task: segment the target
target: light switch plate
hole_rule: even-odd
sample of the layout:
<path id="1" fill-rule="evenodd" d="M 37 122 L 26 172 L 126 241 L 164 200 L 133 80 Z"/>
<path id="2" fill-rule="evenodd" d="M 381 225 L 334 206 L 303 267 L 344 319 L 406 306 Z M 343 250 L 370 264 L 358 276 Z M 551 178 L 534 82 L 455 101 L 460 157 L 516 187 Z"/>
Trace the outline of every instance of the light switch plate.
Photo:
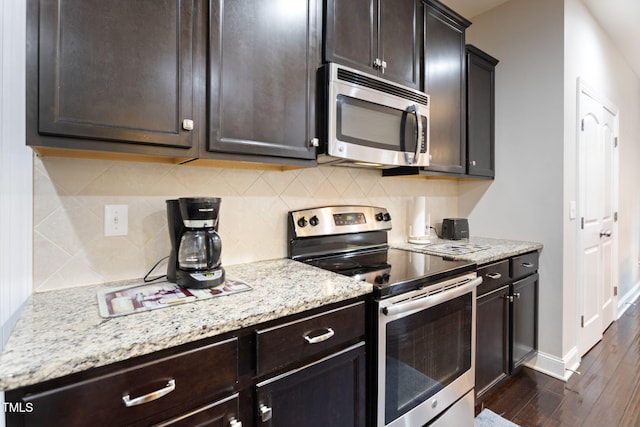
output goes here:
<path id="1" fill-rule="evenodd" d="M 569 204 L 570 204 L 569 209 L 569 219 L 574 220 L 572 219 L 576 219 L 577 215 L 576 208 L 576 201 L 570 201 Z"/>
<path id="2" fill-rule="evenodd" d="M 104 210 L 104 236 L 108 237 L 111 236 L 126 236 L 128 233 L 128 205 L 105 205 Z"/>

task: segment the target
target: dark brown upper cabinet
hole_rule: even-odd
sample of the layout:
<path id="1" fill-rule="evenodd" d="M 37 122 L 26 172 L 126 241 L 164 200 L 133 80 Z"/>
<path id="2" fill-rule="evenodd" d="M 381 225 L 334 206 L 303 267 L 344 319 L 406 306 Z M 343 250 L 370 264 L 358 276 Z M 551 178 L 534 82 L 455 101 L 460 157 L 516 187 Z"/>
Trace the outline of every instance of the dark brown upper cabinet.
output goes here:
<path id="1" fill-rule="evenodd" d="M 474 176 L 494 178 L 495 174 L 495 162 L 494 158 L 495 148 L 494 144 L 495 136 L 495 68 L 499 61 L 476 47 L 472 45 L 467 45 L 467 134 L 468 174 Z"/>
<path id="2" fill-rule="evenodd" d="M 418 90 L 422 89 L 421 63 L 422 57 L 423 21 L 421 0 L 326 0 L 326 21 L 324 52 L 324 61 L 334 62 L 370 73 Z"/>
<path id="3" fill-rule="evenodd" d="M 203 125 L 193 121 L 195 112 L 193 90 L 194 24 L 195 8 L 193 0 L 178 0 L 159 2 L 152 0 L 29 0 L 27 18 L 27 144 L 38 150 L 66 149 L 141 154 L 172 157 L 177 161 L 192 158 L 197 151 L 197 130 Z"/>
<path id="4" fill-rule="evenodd" d="M 424 56 L 425 78 L 425 92 L 430 95 L 430 165 L 424 170 L 439 173 L 466 174 L 466 117 L 465 56 L 465 30 L 472 23 L 437 1 L 429 0 L 425 3 L 425 45 Z"/>
<path id="5" fill-rule="evenodd" d="M 287 163 L 286 159 L 300 159 L 315 162 L 317 134 L 316 121 L 316 74 L 321 62 L 322 15 L 321 0 L 286 2 L 275 0 L 212 0 L 210 14 L 210 47 L 208 85 L 208 113 L 209 127 L 206 150 L 201 151 L 200 158 L 220 158 L 225 154 L 243 154 L 258 161 Z"/>

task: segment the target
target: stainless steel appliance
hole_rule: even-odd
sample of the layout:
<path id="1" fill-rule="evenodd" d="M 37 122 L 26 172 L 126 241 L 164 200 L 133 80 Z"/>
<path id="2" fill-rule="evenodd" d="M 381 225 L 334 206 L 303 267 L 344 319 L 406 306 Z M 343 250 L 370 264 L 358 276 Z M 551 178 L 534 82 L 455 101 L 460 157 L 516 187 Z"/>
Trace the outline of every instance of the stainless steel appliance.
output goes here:
<path id="1" fill-rule="evenodd" d="M 327 111 L 326 142 L 319 150 L 318 163 L 347 164 L 372 167 L 421 166 L 429 166 L 429 95 L 365 73 L 333 63 L 325 65 L 326 94 L 324 94 Z"/>
<path id="2" fill-rule="evenodd" d="M 181 198 L 176 200 L 167 200 L 167 215 L 171 245 L 171 249 L 167 271 L 167 280 L 176 283 L 180 286 L 188 288 L 207 288 L 217 286 L 225 282 L 225 272 L 221 264 L 221 240 L 217 232 L 218 228 L 218 220 L 221 198 Z"/>
<path id="3" fill-rule="evenodd" d="M 370 363 L 373 367 L 369 384 L 375 404 L 369 425 L 384 426 L 420 426 L 436 420 L 447 420 L 458 426 L 473 426 L 476 288 L 483 280 L 476 276 L 474 263 L 450 260 L 436 256 L 390 248 L 387 243 L 387 230 L 391 229 L 391 216 L 385 208 L 366 206 L 331 206 L 289 212 L 289 258 L 372 283 L 373 289 Z"/>

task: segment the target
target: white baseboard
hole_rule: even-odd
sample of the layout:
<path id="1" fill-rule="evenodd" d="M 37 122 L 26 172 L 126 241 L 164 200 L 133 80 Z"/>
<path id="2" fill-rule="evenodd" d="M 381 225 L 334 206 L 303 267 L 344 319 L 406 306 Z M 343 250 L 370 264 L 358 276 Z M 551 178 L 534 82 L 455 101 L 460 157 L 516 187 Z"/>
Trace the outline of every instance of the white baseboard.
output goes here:
<path id="1" fill-rule="evenodd" d="M 631 305 L 640 297 L 640 282 L 634 285 L 624 296 L 618 297 L 617 317 L 615 318 L 619 319 L 629 307 Z"/>
<path id="2" fill-rule="evenodd" d="M 578 353 L 572 350 L 564 359 L 539 351 L 535 357 L 525 365 L 535 370 L 563 381 L 566 381 L 577 367 L 579 363 L 579 359 L 576 363 L 574 353 Z M 569 370 L 565 367 L 572 366 Z"/>

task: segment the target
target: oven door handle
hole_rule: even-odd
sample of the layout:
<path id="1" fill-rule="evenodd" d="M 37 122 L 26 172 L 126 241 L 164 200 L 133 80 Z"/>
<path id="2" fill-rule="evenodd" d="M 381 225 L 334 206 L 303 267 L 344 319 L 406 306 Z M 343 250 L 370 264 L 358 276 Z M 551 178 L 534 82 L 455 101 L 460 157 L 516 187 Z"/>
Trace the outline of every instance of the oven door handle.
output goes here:
<path id="1" fill-rule="evenodd" d="M 483 282 L 482 277 L 478 277 L 465 284 L 453 289 L 430 295 L 426 295 L 414 300 L 383 308 L 382 311 L 386 316 L 391 316 L 419 309 L 424 309 L 452 299 L 471 291 Z"/>

